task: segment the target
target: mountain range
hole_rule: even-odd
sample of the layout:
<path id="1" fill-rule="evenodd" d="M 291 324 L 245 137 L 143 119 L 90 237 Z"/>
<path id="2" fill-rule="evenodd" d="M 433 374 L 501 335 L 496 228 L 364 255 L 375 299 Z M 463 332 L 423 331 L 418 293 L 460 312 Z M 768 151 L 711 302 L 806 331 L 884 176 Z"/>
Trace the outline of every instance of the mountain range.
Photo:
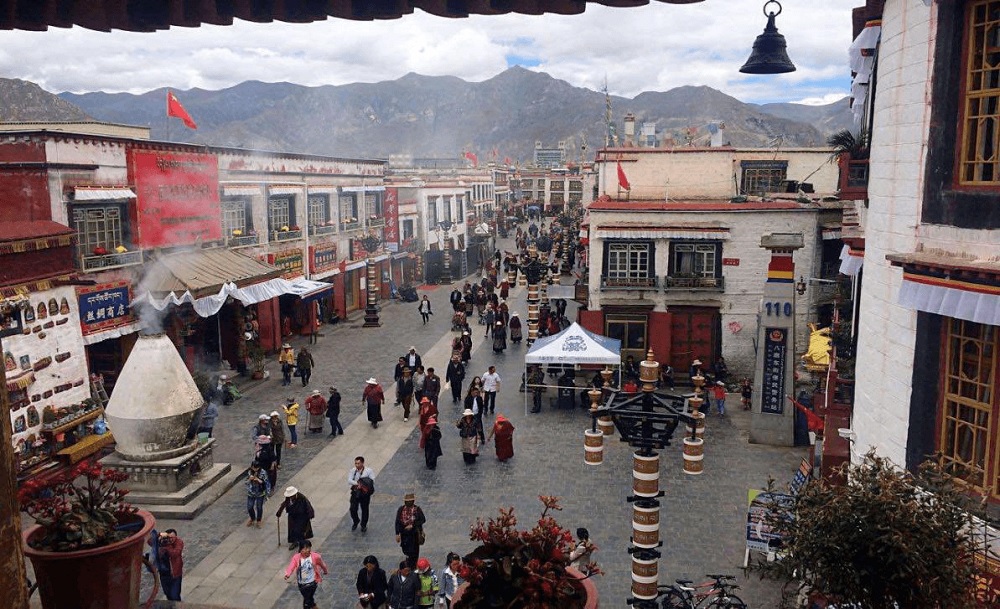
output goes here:
<path id="1" fill-rule="evenodd" d="M 564 141 L 568 159 L 586 158 L 606 142 L 606 95 L 600 92 L 578 87 L 544 74 L 515 66 L 486 81 L 469 83 L 456 77 L 409 74 L 393 81 L 310 87 L 287 83 L 244 82 L 224 90 L 172 90 L 197 123 L 198 130 L 189 130 L 179 120 L 166 118 L 166 88 L 140 94 L 92 92 L 51 95 L 29 82 L 0 79 L 0 121 L 93 120 L 150 126 L 153 139 L 344 157 L 383 158 L 398 154 L 426 158 L 457 158 L 465 151 L 475 152 L 481 160 L 509 158 L 527 163 L 537 142 L 548 148 Z M 637 133 L 643 123 L 655 123 L 657 136 L 683 145 L 688 138 L 707 146 L 710 126 L 725 123 L 724 142 L 737 146 L 764 147 L 823 146 L 829 134 L 852 125 L 847 99 L 823 106 L 792 104 L 747 104 L 707 86 L 684 86 L 664 92 L 644 92 L 633 98 L 610 96 L 613 120 L 622 138 L 622 117 L 629 112 L 635 116 Z"/>

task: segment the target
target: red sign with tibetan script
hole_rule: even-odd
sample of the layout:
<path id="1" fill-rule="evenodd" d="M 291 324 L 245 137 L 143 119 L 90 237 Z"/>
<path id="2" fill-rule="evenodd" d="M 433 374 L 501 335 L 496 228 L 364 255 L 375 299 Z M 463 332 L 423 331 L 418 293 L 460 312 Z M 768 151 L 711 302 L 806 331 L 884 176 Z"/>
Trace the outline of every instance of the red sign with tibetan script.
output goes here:
<path id="1" fill-rule="evenodd" d="M 216 155 L 132 149 L 129 153 L 129 180 L 136 186 L 139 241 L 143 247 L 168 247 L 212 241 L 222 239 L 221 218 L 218 179 L 218 160 Z"/>
<path id="2" fill-rule="evenodd" d="M 386 244 L 399 244 L 399 225 L 398 214 L 399 204 L 398 189 L 394 188 L 386 188 L 385 193 L 384 206 L 383 210 L 385 215 L 384 238 Z"/>
<path id="3" fill-rule="evenodd" d="M 740 266 L 740 258 L 722 258 L 722 266 Z"/>

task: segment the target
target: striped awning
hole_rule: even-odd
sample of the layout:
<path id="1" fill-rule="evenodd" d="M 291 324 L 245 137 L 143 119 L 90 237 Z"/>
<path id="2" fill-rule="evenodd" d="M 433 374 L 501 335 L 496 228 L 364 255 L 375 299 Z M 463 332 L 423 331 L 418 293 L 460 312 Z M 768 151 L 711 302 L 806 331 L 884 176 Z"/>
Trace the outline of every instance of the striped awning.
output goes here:
<path id="1" fill-rule="evenodd" d="M 294 195 L 303 193 L 305 186 L 291 186 L 280 185 L 276 186 L 268 186 L 268 193 L 271 195 Z"/>
<path id="2" fill-rule="evenodd" d="M 136 198 L 136 195 L 131 189 L 124 187 L 105 188 L 99 187 L 77 187 L 74 191 L 74 201 L 95 201 L 112 200 L 131 199 Z"/>
<path id="3" fill-rule="evenodd" d="M 372 185 L 362 186 L 345 186 L 341 188 L 342 192 L 377 192 L 386 190 L 384 185 L 376 185 Z"/>
<path id="4" fill-rule="evenodd" d="M 223 185 L 223 196 L 258 196 L 262 194 L 261 186 L 248 185 L 234 186 Z"/>
<path id="5" fill-rule="evenodd" d="M 839 271 L 842 274 L 854 277 L 862 267 L 864 259 L 864 250 L 853 248 L 845 243 L 842 249 L 840 257 L 841 262 Z"/>
<path id="6" fill-rule="evenodd" d="M 714 225 L 662 226 L 603 225 L 596 228 L 593 235 L 597 238 L 646 239 L 693 239 L 724 240 L 730 238 L 730 232 L 728 228 Z"/>
<path id="7" fill-rule="evenodd" d="M 903 268 L 903 278 L 898 300 L 899 305 L 916 310 L 991 325 L 1000 325 L 1000 262 L 960 258 L 946 254 L 928 253 L 912 253 L 914 254 L 890 255 L 886 257 L 892 264 Z"/>

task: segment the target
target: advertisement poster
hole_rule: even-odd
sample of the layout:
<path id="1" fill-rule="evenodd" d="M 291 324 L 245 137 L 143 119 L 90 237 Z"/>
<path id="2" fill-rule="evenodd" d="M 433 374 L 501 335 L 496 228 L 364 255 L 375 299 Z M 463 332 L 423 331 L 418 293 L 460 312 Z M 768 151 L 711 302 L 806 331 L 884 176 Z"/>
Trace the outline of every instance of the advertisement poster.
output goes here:
<path id="1" fill-rule="evenodd" d="M 780 540 L 780 536 L 772 531 L 772 527 L 768 524 L 768 520 L 780 515 L 789 513 L 794 501 L 792 496 L 781 493 L 770 493 L 763 490 L 750 489 L 748 493 L 748 512 L 746 528 L 746 541 L 747 549 L 762 552 L 774 551 L 774 541 Z"/>
<path id="2" fill-rule="evenodd" d="M 171 247 L 214 241 L 222 238 L 221 216 L 218 177 L 218 161 L 216 155 L 131 149 L 129 153 L 129 178 L 136 187 L 139 240 L 144 248 Z"/>
<path id="3" fill-rule="evenodd" d="M 384 236 L 385 243 L 389 246 L 399 243 L 399 222 L 398 217 L 399 205 L 398 188 L 386 188 L 383 210 L 385 215 Z M 388 248 L 393 251 L 391 247 Z"/>
<path id="4" fill-rule="evenodd" d="M 787 353 L 787 342 L 788 330 L 783 328 L 767 328 L 765 333 L 764 356 L 761 399 L 761 412 L 772 414 L 783 414 L 785 394 L 784 388 L 785 382 L 785 368 Z"/>

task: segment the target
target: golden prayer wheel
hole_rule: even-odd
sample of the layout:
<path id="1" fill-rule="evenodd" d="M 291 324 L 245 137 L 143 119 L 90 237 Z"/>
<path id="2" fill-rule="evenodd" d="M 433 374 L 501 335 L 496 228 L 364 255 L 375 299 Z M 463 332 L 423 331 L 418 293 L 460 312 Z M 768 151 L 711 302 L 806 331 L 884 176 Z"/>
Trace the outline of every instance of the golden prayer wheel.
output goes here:
<path id="1" fill-rule="evenodd" d="M 585 430 L 585 463 L 589 465 L 600 465 L 603 461 L 603 433 L 600 431 Z"/>
<path id="2" fill-rule="evenodd" d="M 644 497 L 654 497 L 658 494 L 659 488 L 658 484 L 659 476 L 659 455 L 641 455 L 635 452 L 633 455 L 633 491 L 637 496 Z"/>
<path id="3" fill-rule="evenodd" d="M 641 507 L 637 505 L 633 505 L 633 530 L 632 541 L 635 546 L 643 548 L 656 548 L 659 542 L 659 506 L 655 507 Z"/>
<path id="4" fill-rule="evenodd" d="M 695 438 L 685 437 L 683 440 L 683 467 L 684 473 L 692 475 L 700 475 L 703 471 L 703 462 L 704 440 L 701 438 Z"/>
<path id="5" fill-rule="evenodd" d="M 615 430 L 613 420 L 609 417 L 598 417 L 598 428 L 604 435 L 609 436 L 613 435 Z"/>
<path id="6" fill-rule="evenodd" d="M 646 560 L 642 560 L 638 559 L 633 556 L 632 565 L 632 594 L 634 598 L 646 600 L 651 600 L 657 598 L 658 572 L 658 567 L 656 559 Z"/>

